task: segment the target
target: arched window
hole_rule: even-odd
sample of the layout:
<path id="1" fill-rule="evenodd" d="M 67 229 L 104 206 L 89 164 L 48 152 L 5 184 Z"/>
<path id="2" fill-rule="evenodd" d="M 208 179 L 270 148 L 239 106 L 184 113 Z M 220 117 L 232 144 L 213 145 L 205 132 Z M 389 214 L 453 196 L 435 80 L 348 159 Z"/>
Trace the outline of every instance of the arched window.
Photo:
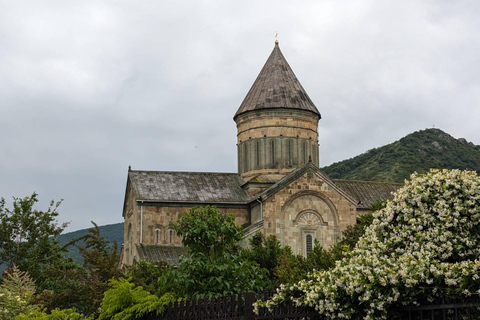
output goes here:
<path id="1" fill-rule="evenodd" d="M 173 240 L 174 232 L 171 228 L 169 231 L 169 244 L 173 244 Z"/>
<path id="2" fill-rule="evenodd" d="M 158 229 L 155 229 L 155 243 L 158 244 L 160 243 L 160 229 L 156 228 Z"/>
<path id="3" fill-rule="evenodd" d="M 308 234 L 307 234 L 305 238 L 305 242 L 306 254 L 307 255 L 312 251 L 313 247 L 313 242 L 312 235 Z"/>

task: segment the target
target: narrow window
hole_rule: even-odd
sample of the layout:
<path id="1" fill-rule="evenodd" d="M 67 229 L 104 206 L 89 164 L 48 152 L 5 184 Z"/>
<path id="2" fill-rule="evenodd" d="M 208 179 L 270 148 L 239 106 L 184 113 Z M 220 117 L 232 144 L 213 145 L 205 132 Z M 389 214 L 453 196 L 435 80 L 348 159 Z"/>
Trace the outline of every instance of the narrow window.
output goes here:
<path id="1" fill-rule="evenodd" d="M 160 230 L 158 229 L 155 230 L 156 236 L 156 244 L 159 244 L 160 240 Z"/>
<path id="2" fill-rule="evenodd" d="M 307 255 L 312 251 L 313 247 L 312 237 L 309 233 L 307 236 L 306 234 L 306 255 Z"/>
<path id="3" fill-rule="evenodd" d="M 257 140 L 256 145 L 256 164 L 258 168 L 260 165 L 260 152 L 259 143 Z"/>
<path id="4" fill-rule="evenodd" d="M 288 144 L 288 165 L 290 166 L 292 165 L 291 152 L 291 142 L 289 139 Z"/>
<path id="5" fill-rule="evenodd" d="M 275 165 L 275 144 L 273 140 L 271 142 L 272 155 L 271 159 L 272 161 L 272 165 Z"/>
<path id="6" fill-rule="evenodd" d="M 304 165 L 307 161 L 307 159 L 306 154 L 307 154 L 306 149 L 306 142 L 303 142 L 303 151 Z"/>
<path id="7" fill-rule="evenodd" d="M 244 166 L 245 170 L 244 170 L 245 172 L 248 171 L 248 155 L 247 150 L 248 152 L 247 144 L 245 141 L 244 148 Z"/>
<path id="8" fill-rule="evenodd" d="M 173 244 L 173 230 L 169 230 L 169 244 Z"/>

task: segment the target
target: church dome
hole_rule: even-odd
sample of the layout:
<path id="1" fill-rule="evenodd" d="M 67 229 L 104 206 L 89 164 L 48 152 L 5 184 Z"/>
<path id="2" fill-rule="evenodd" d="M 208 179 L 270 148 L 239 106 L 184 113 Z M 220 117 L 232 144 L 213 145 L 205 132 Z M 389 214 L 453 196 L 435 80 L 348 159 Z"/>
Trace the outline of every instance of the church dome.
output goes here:
<path id="1" fill-rule="evenodd" d="M 264 109 L 293 109 L 309 111 L 321 117 L 318 110 L 295 75 L 282 53 L 277 41 L 273 50 L 251 88 L 234 116 L 234 120 L 241 114 L 251 111 L 256 111 Z"/>

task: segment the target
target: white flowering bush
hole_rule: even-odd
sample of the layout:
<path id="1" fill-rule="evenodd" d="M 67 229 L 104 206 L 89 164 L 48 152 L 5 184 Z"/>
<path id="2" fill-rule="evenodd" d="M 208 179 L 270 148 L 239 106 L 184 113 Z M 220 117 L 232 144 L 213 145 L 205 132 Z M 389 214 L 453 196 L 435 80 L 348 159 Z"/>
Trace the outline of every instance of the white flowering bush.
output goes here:
<path id="1" fill-rule="evenodd" d="M 281 288 L 270 301 L 256 303 L 260 306 L 271 306 L 286 300 L 290 300 L 299 305 L 313 306 L 322 314 L 332 319 L 387 319 L 392 309 L 403 305 L 424 304 L 443 297 L 462 297 L 480 293 L 480 179 L 475 172 L 455 170 L 432 170 L 428 173 L 421 175 L 413 174 L 410 181 L 406 181 L 405 186 L 397 191 L 392 201 L 388 202 L 386 207 L 374 213 L 374 220 L 349 256 L 337 262 L 335 268 L 327 271 L 311 273 L 307 279 L 287 288 Z M 300 291 L 300 298 L 293 298 L 295 292 L 297 297 Z"/>

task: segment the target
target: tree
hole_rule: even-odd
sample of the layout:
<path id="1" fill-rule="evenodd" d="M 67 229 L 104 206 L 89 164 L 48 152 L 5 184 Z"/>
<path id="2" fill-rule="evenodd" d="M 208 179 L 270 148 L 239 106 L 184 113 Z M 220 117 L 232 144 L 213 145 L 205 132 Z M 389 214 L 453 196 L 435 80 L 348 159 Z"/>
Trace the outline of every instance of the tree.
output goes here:
<path id="1" fill-rule="evenodd" d="M 66 246 L 75 244 L 78 247 L 84 262 L 83 267 L 67 260 L 49 266 L 44 270 L 45 280 L 39 288 L 40 293 L 37 297 L 37 302 L 47 308 L 47 310 L 53 310 L 57 308 L 64 309 L 72 308 L 86 315 L 92 315 L 97 313 L 103 298 L 105 290 L 108 290 L 108 281 L 121 275 L 117 267 L 118 263 L 118 256 L 116 242 L 112 245 L 101 236 L 98 226 L 93 222 L 94 226 L 88 230 L 87 234 L 71 241 Z"/>
<path id="2" fill-rule="evenodd" d="M 176 223 L 171 222 L 171 226 L 182 239 L 183 245 L 189 248 L 190 254 L 208 256 L 213 260 L 227 252 L 235 252 L 238 248 L 238 242 L 242 239 L 243 235 L 241 227 L 235 224 L 235 215 L 231 214 L 221 214 L 216 207 L 208 206 L 203 207 L 195 207 L 190 210 L 180 217 Z"/>
<path id="3" fill-rule="evenodd" d="M 262 268 L 266 269 L 272 284 L 279 284 L 274 271 L 279 266 L 280 260 L 284 253 L 287 251 L 291 252 L 290 248 L 283 248 L 279 240 L 273 235 L 266 237 L 259 230 L 249 241 L 250 245 L 250 249 L 243 250 L 242 255 L 244 258 L 255 262 Z"/>
<path id="4" fill-rule="evenodd" d="M 127 277 L 131 278 L 131 282 L 138 286 L 142 287 L 149 292 L 153 294 L 154 293 L 159 292 L 160 288 L 159 289 L 158 279 L 161 278 L 166 271 L 168 267 L 167 263 L 163 261 L 152 263 L 142 260 L 136 262 L 133 266 L 129 267 L 126 273 Z"/>
<path id="5" fill-rule="evenodd" d="M 372 222 L 350 255 L 343 259 L 331 270 L 313 273 L 310 277 L 282 290 L 268 304 L 275 304 L 287 299 L 292 299 L 292 292 L 299 291 L 305 294 L 296 300 L 297 304 L 314 306 L 322 314 L 328 318 L 363 319 L 388 319 L 393 308 L 404 305 L 430 303 L 446 297 L 461 298 L 480 292 L 480 177 L 474 172 L 469 171 L 432 169 L 429 173 L 421 175 L 413 174 L 405 186 L 397 191 L 393 200 L 388 202 L 386 207 L 374 213 Z"/>
<path id="6" fill-rule="evenodd" d="M 236 294 L 250 290 L 256 291 L 265 287 L 267 279 L 266 270 L 261 268 L 254 262 L 242 259 L 239 254 L 238 241 L 242 239 L 241 227 L 235 226 L 234 214 L 221 214 L 216 207 L 207 206 L 192 209 L 179 218 L 176 223 L 170 223 L 178 235 L 182 236 L 182 243 L 189 248 L 189 258 L 183 259 L 177 269 L 169 269 L 161 279 L 164 292 L 170 291 L 181 297 L 204 296 L 215 296 L 229 294 Z"/>
<path id="7" fill-rule="evenodd" d="M 38 202 L 37 194 L 33 193 L 30 197 L 20 198 L 13 197 L 13 209 L 6 207 L 5 199 L 1 197 L 0 204 L 0 264 L 6 264 L 9 268 L 16 266 L 23 271 L 28 271 L 29 275 L 37 282 L 42 276 L 42 271 L 46 266 L 63 257 L 61 248 L 58 244 L 56 238 L 64 229 L 67 225 L 66 223 L 59 225 L 57 221 L 58 214 L 57 210 L 61 202 L 57 202 L 51 201 L 49 208 L 45 211 L 34 209 L 35 202 Z"/>
<path id="8" fill-rule="evenodd" d="M 289 246 L 286 246 L 283 251 L 279 258 L 278 262 L 278 266 L 273 270 L 274 275 L 277 280 L 277 286 L 281 284 L 288 285 L 297 282 L 304 277 L 306 273 L 304 269 L 305 265 L 303 256 L 294 254 Z"/>

